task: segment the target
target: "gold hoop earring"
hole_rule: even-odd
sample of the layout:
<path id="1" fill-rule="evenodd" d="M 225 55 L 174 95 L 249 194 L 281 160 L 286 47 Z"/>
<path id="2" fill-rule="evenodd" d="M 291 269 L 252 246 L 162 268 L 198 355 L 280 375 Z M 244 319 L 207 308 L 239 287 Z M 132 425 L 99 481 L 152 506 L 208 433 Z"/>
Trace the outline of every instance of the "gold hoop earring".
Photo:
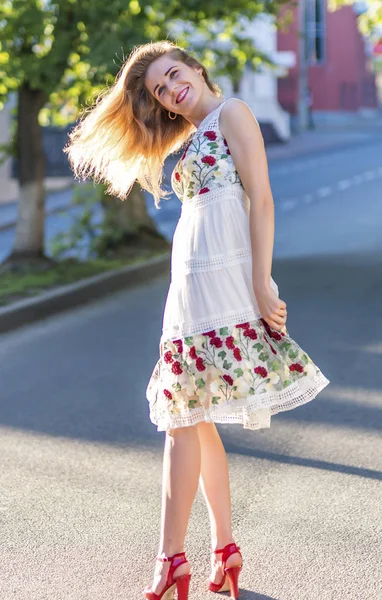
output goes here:
<path id="1" fill-rule="evenodd" d="M 176 113 L 172 113 L 175 115 L 173 116 L 171 116 L 171 111 L 168 111 L 168 116 L 171 120 L 175 120 L 177 118 L 177 114 Z"/>

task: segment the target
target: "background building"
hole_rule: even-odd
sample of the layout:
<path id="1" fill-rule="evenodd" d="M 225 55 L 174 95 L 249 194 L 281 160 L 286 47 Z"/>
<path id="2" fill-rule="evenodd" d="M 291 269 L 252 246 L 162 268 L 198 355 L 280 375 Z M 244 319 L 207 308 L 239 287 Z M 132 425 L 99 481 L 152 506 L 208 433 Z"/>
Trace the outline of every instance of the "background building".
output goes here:
<path id="1" fill-rule="evenodd" d="M 301 10 L 301 5 L 292 9 L 293 19 L 287 29 L 278 32 L 278 49 L 282 51 L 294 51 L 297 57 L 296 66 L 290 69 L 287 77 L 278 80 L 278 98 L 282 107 L 292 115 L 296 115 L 298 111 L 299 91 L 299 70 L 301 58 L 301 52 L 299 44 L 299 14 L 305 14 L 306 58 L 308 69 L 307 96 L 309 105 L 315 116 L 315 121 L 337 120 L 348 117 L 350 113 L 359 113 L 363 111 L 371 111 L 377 109 L 377 98 L 375 78 L 372 68 L 371 49 L 360 34 L 357 24 L 357 15 L 354 6 L 344 6 L 332 12 L 328 10 L 326 0 L 298 0 L 305 3 L 305 10 Z"/>

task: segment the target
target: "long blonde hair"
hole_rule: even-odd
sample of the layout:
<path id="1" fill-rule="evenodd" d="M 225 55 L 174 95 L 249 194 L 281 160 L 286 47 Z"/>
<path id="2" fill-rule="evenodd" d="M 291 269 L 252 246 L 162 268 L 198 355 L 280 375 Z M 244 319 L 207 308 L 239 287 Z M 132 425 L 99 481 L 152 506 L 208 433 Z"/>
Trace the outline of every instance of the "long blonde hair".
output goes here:
<path id="1" fill-rule="evenodd" d="M 174 121 L 170 119 L 167 111 L 149 92 L 145 86 L 146 71 L 153 61 L 168 53 L 173 59 L 192 67 L 201 68 L 207 86 L 217 97 L 221 96 L 219 87 L 212 83 L 204 66 L 182 48 L 168 41 L 145 44 L 134 48 L 121 69 L 113 85 L 101 93 L 93 107 L 86 109 L 77 125 L 69 136 L 69 141 L 64 150 L 68 155 L 69 161 L 76 176 L 81 179 L 92 178 L 98 182 L 107 183 L 107 192 L 122 199 L 126 199 L 135 180 L 153 195 L 157 206 L 161 197 L 166 197 L 169 193 L 162 189 L 163 166 L 165 158 L 170 154 L 180 149 L 194 131 L 195 127 L 180 114 Z"/>

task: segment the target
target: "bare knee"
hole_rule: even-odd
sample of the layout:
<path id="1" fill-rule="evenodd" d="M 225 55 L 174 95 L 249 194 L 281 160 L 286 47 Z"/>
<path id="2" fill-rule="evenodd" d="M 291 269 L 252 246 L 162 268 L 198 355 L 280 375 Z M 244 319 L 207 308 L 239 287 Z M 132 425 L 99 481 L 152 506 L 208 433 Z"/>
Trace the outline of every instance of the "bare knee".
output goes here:
<path id="1" fill-rule="evenodd" d="M 193 426 L 181 427 L 167 430 L 166 435 L 174 439 L 176 438 L 188 436 L 193 436 L 195 435 L 197 431 L 196 429 L 197 425 L 191 425 Z"/>

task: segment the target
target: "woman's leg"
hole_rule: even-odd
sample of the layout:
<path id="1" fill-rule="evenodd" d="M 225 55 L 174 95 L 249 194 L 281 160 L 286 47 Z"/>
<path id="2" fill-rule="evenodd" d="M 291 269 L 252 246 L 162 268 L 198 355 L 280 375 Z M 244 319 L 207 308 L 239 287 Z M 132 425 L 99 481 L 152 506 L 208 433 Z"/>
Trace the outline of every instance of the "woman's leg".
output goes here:
<path id="1" fill-rule="evenodd" d="M 212 550 L 220 549 L 232 542 L 231 502 L 228 463 L 225 450 L 215 424 L 202 422 L 197 425 L 200 443 L 201 455 L 201 465 L 200 484 L 207 505 L 211 528 L 211 542 Z M 221 555 L 212 555 L 212 568 L 211 581 L 218 584 L 222 579 L 221 565 Z M 227 567 L 241 564 L 240 556 L 236 552 L 227 560 Z"/>
<path id="2" fill-rule="evenodd" d="M 161 529 L 159 550 L 158 555 L 164 554 L 168 556 L 184 551 L 184 542 L 192 506 L 198 487 L 201 463 L 199 436 L 195 426 L 191 426 L 172 430 L 166 433 L 163 462 L 162 496 Z M 162 593 L 168 568 L 170 563 L 157 561 L 155 570 L 154 583 L 151 588 L 154 593 Z M 176 577 L 188 573 L 189 565 L 182 565 L 175 572 Z"/>

